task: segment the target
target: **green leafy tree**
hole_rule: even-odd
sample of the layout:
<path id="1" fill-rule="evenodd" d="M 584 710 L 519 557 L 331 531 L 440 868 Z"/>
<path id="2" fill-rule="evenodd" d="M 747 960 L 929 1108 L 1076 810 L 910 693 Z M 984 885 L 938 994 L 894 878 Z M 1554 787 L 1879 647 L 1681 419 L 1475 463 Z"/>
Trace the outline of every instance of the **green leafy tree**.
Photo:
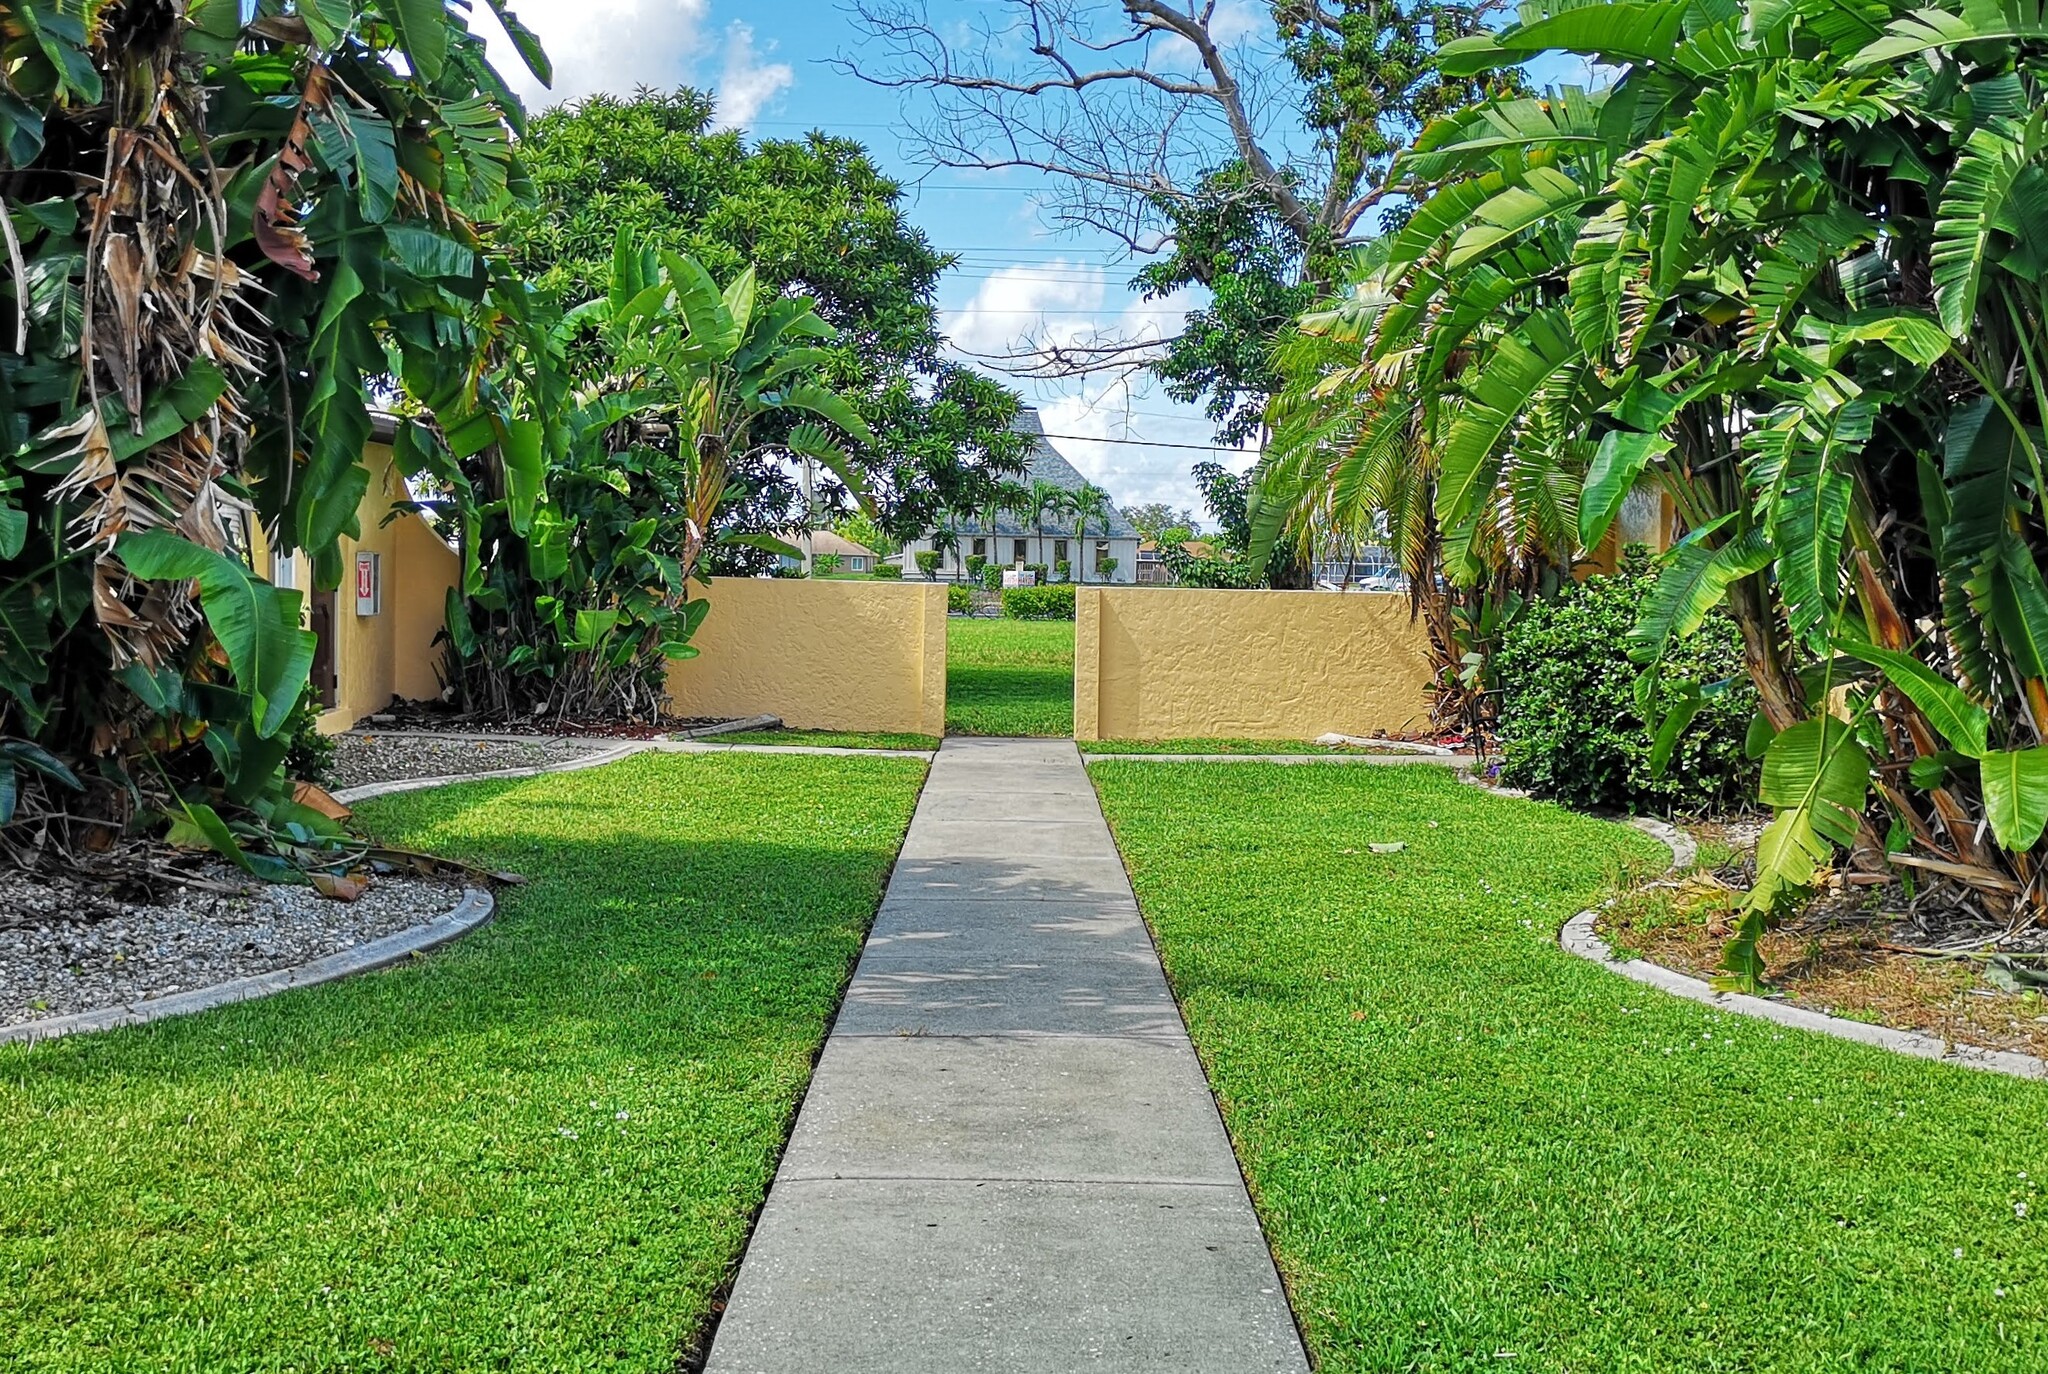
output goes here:
<path id="1" fill-rule="evenodd" d="M 1305 322 L 1334 345 L 1326 365 L 1303 372 L 1301 402 L 1330 426 L 1307 422 L 1275 495 L 1299 513 L 1328 498 L 1373 461 L 1373 432 L 1399 432 L 1454 581 L 1476 583 L 1511 565 L 1565 564 L 1606 537 L 1628 492 L 1646 485 L 1669 499 L 1685 529 L 1638 621 L 1632 649 L 1646 665 L 1666 660 L 1723 605 L 1737 625 L 1760 709 L 1751 742 L 1762 758 L 1761 798 L 1778 813 L 1759 849 L 1757 885 L 1726 961 L 1738 982 L 1760 977 L 1755 936 L 1845 848 L 1867 868 L 1889 861 L 2020 920 L 2037 914 L 2041 835 L 2048 824 L 2048 675 L 2041 424 L 2048 418 L 2048 323 L 2037 284 L 2048 258 L 2036 227 L 2048 219 L 2048 40 L 2026 15 L 1987 6 L 1923 9 L 1796 0 L 1692 13 L 1675 4 L 1530 7 L 1504 31 L 1446 47 L 1445 69 L 1476 72 L 1561 47 L 1620 75 L 1611 89 L 1494 101 L 1433 124 L 1402 159 L 1395 180 L 1420 198 L 1414 215 L 1325 317 Z M 1659 709 L 1660 731 L 1676 733 L 1705 706 L 1705 692 L 1672 686 Z"/>
<path id="2" fill-rule="evenodd" d="M 519 269 L 571 301 L 603 292 L 615 233 L 625 229 L 638 244 L 688 254 L 721 281 L 751 265 L 765 294 L 805 294 L 836 333 L 820 369 L 820 380 L 855 406 L 873 437 L 850 450 L 856 469 L 877 504 L 876 521 L 896 540 L 921 537 L 954 511 L 977 508 L 983 478 L 1021 471 L 1028 440 L 1012 431 L 1018 399 L 994 380 L 944 358 L 933 293 L 951 258 L 935 249 L 902 212 L 900 184 L 882 175 L 858 142 L 818 132 L 793 140 L 749 140 L 738 131 L 712 131 L 710 96 L 682 87 L 623 99 L 603 94 L 535 117 L 520 148 L 538 194 L 533 204 L 510 215 L 501 235 Z M 800 522 L 801 492 L 786 470 L 764 455 L 734 471 L 737 496 L 720 514 L 723 524 L 765 534 Z M 713 559 L 723 571 L 758 571 L 772 556 L 748 545 L 723 545 Z M 842 485 L 827 485 L 826 502 L 842 511 L 850 504 Z"/>
<path id="3" fill-rule="evenodd" d="M 17 855 L 63 856 L 68 838 L 174 815 L 186 834 L 240 854 L 214 803 L 239 805 L 275 830 L 316 824 L 276 786 L 313 651 L 297 592 L 272 589 L 247 566 L 256 525 L 278 550 L 304 549 L 323 588 L 340 579 L 339 536 L 356 534 L 373 393 L 398 394 L 427 415 L 463 401 L 477 351 L 470 316 L 495 275 L 476 226 L 500 220 L 526 188 L 509 136 L 521 113 L 457 13 L 397 0 L 287 7 L 274 0 L 160 6 L 20 0 L 0 10 L 0 172 L 8 269 L 0 277 L 0 543 L 0 843 Z M 547 61 L 518 20 L 494 3 L 529 66 L 545 79 Z"/>
<path id="4" fill-rule="evenodd" d="M 1192 510 L 1176 508 L 1162 501 L 1123 506 L 1120 513 L 1138 532 L 1141 539 L 1158 542 L 1169 531 L 1176 528 L 1191 529 L 1198 519 Z M 1182 539 L 1189 537 L 1184 533 Z"/>

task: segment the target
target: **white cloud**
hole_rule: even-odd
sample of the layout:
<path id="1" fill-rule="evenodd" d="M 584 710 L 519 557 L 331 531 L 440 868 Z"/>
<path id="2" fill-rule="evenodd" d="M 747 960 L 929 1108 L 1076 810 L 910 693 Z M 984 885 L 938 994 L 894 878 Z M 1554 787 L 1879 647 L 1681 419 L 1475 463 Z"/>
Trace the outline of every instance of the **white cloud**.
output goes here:
<path id="1" fill-rule="evenodd" d="M 764 63 L 756 49 L 751 25 L 736 20 L 727 26 L 723 69 L 717 88 L 717 125 L 723 128 L 743 128 L 749 125 L 770 102 L 795 82 L 794 71 L 788 63 Z"/>
<path id="2" fill-rule="evenodd" d="M 796 79 L 788 63 L 764 61 L 750 24 L 733 20 L 720 36 L 712 32 L 711 0 L 516 0 L 515 15 L 537 35 L 555 70 L 551 87 L 543 87 L 529 72 L 487 5 L 474 7 L 471 26 L 484 37 L 492 62 L 533 111 L 603 92 L 626 96 L 642 85 L 666 90 L 682 83 L 708 87 L 717 92 L 720 127 L 743 127 Z M 715 79 L 707 64 L 718 61 Z"/>
<path id="3" fill-rule="evenodd" d="M 1270 12 L 1245 0 L 1226 0 L 1217 7 L 1210 26 L 1211 39 L 1220 46 L 1228 46 L 1246 37 L 1269 37 L 1274 30 Z"/>
<path id="4" fill-rule="evenodd" d="M 1001 268 L 983 282 L 965 307 L 950 313 L 944 327 L 955 346 L 970 354 L 1000 354 L 1042 343 L 1073 344 L 1097 330 L 1107 294 L 1107 276 L 1102 267 L 1056 258 L 1042 265 Z"/>

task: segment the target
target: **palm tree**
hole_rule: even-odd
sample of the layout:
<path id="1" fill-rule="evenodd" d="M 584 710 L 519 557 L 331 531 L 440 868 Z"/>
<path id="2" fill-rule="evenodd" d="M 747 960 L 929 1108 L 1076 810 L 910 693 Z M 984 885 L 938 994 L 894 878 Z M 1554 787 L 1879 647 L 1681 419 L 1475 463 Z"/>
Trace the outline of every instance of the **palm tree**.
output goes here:
<path id="1" fill-rule="evenodd" d="M 1092 484 L 1084 484 L 1080 490 L 1072 494 L 1067 504 L 1069 512 L 1075 519 L 1075 541 L 1082 554 L 1076 565 L 1080 571 L 1079 581 L 1085 582 L 1089 563 L 1084 549 L 1091 528 L 1099 528 L 1106 534 L 1110 528 L 1111 510 L 1111 499 L 1107 491 Z"/>
<path id="2" fill-rule="evenodd" d="M 990 543 L 989 566 L 1001 566 L 1005 560 L 997 556 L 998 518 L 1003 513 L 1020 514 L 1027 509 L 1030 498 L 1030 490 L 1014 480 L 1003 478 L 987 484 L 984 524 Z"/>
<path id="3" fill-rule="evenodd" d="M 1074 493 L 1059 484 L 1043 479 L 1034 479 L 1029 487 L 1028 504 L 1038 536 L 1041 558 L 1044 553 L 1045 532 L 1048 521 L 1064 515 L 1071 507 Z"/>

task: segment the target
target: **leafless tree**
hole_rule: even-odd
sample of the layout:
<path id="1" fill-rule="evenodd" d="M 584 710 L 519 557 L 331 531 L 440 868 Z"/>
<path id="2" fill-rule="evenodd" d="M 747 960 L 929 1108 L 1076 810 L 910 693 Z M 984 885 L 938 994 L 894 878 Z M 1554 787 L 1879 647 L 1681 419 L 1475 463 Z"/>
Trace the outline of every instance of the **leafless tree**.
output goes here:
<path id="1" fill-rule="evenodd" d="M 1055 228 L 1095 230 L 1115 238 L 1128 256 L 1151 256 L 1172 249 L 1176 211 L 1191 213 L 1231 195 L 1249 200 L 1306 252 L 1349 239 L 1387 192 L 1380 183 L 1387 143 L 1381 110 L 1313 112 L 1308 80 L 1280 49 L 1282 30 L 1297 52 L 1311 42 L 1350 52 L 1417 23 L 1399 0 L 958 0 L 851 0 L 850 11 L 869 36 L 842 67 L 875 84 L 931 97 L 909 112 L 912 153 L 932 169 L 1027 170 L 1049 175 L 1041 210 Z M 1054 345 L 1031 339 L 997 360 L 1028 376 L 1133 370 L 1158 357 L 1170 340 L 1106 337 Z M 1428 0 L 1429 41 L 1474 29 L 1503 0 Z M 1208 176 L 1226 165 L 1242 169 L 1223 190 Z"/>

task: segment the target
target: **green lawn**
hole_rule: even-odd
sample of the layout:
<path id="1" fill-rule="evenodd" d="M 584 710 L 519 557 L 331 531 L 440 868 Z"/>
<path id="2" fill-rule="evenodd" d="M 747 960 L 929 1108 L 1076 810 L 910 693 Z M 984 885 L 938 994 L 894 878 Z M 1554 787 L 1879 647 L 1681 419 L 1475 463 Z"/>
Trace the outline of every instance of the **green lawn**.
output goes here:
<path id="1" fill-rule="evenodd" d="M 736 732 L 706 737 L 702 742 L 706 744 L 742 744 L 787 745 L 865 749 L 929 751 L 938 747 L 939 741 L 936 737 L 911 733 L 865 732 L 848 732 L 817 730 L 757 730 Z"/>
<path id="2" fill-rule="evenodd" d="M 367 823 L 392 840 L 530 874 L 531 886 L 505 891 L 498 922 L 410 967 L 143 1028 L 0 1052 L 0 1370 L 65 1371 L 673 1371 L 737 1259 L 905 828 L 924 769 L 916 760 L 731 755 L 640 757 L 596 770 L 393 797 L 364 807 Z"/>
<path id="3" fill-rule="evenodd" d="M 1607 888 L 1621 866 L 1662 852 L 1622 827 L 1475 791 L 1435 768 L 1334 769 L 1124 762 L 1091 767 L 1322 1373 L 1345 1371 L 2024 1371 L 2048 1369 L 2048 1203 L 2037 1190 L 2048 1169 L 2048 1087 L 1921 1061 L 1725 1014 L 1659 994 L 1557 950 L 1560 923 Z M 1396 841 L 1405 851 L 1375 856 L 1367 844 Z"/>
<path id="4" fill-rule="evenodd" d="M 1073 728 L 1074 623 L 1070 621 L 1031 621 L 950 617 L 948 623 L 947 730 L 952 734 L 1072 737 Z"/>
<path id="5" fill-rule="evenodd" d="M 1179 738 L 1162 740 L 1108 739 L 1082 742 L 1079 747 L 1084 754 L 1263 754 L 1316 755 L 1384 752 L 1353 746 L 1325 746 L 1310 741 L 1224 738 Z"/>

